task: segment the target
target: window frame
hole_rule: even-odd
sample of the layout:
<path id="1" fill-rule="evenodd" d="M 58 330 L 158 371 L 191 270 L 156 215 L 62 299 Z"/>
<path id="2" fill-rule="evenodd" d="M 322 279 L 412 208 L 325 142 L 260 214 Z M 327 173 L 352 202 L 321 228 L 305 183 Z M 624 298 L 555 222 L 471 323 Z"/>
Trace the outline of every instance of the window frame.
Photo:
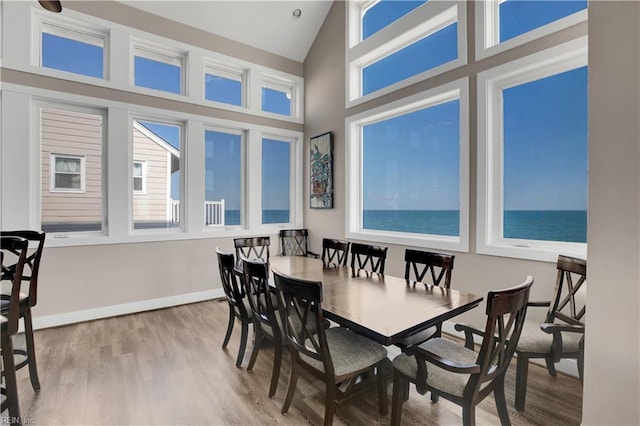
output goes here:
<path id="1" fill-rule="evenodd" d="M 162 46 L 149 41 L 142 40 L 132 37 L 130 44 L 130 85 L 140 90 L 147 91 L 154 93 L 165 93 L 176 96 L 188 96 L 188 53 L 178 49 L 171 49 L 166 46 Z M 180 92 L 176 93 L 148 87 L 135 85 L 135 60 L 136 56 L 149 60 L 179 67 L 180 71 Z"/>
<path id="2" fill-rule="evenodd" d="M 276 117 L 288 117 L 293 118 L 298 117 L 298 104 L 297 95 L 298 85 L 293 81 L 267 74 L 262 75 L 260 90 L 260 110 L 264 113 Z M 289 114 L 287 115 L 273 112 L 262 109 L 262 91 L 264 88 L 284 93 L 289 96 L 290 101 Z"/>
<path id="3" fill-rule="evenodd" d="M 469 83 L 466 77 L 381 106 L 346 118 L 346 143 L 347 149 L 346 172 L 346 207 L 345 228 L 346 237 L 367 241 L 463 252 L 468 252 L 469 246 Z M 362 213 L 363 203 L 361 195 L 362 191 L 362 127 L 392 117 L 444 103 L 453 100 L 459 100 L 460 109 L 459 188 L 459 237 L 448 236 L 362 229 Z"/>
<path id="4" fill-rule="evenodd" d="M 50 185 L 49 192 L 68 193 L 86 193 L 86 156 L 82 155 L 55 153 L 51 152 L 50 155 L 50 176 L 49 181 Z M 55 186 L 55 177 L 57 173 L 80 175 L 80 188 L 59 188 Z M 55 170 L 56 161 L 58 158 L 80 160 L 80 172 L 76 173 L 59 172 Z"/>
<path id="5" fill-rule="evenodd" d="M 588 243 L 560 242 L 517 239 L 506 239 L 502 237 L 503 205 L 503 141 L 502 90 L 558 74 L 588 65 L 587 35 L 516 60 L 478 73 L 478 143 L 477 220 L 476 253 L 481 254 L 555 262 L 559 252 L 579 257 L 586 257 Z"/>
<path id="6" fill-rule="evenodd" d="M 248 70 L 239 66 L 233 66 L 229 64 L 225 64 L 209 60 L 205 60 L 204 71 L 203 73 L 204 83 L 203 97 L 206 102 L 212 102 L 217 104 L 241 108 L 247 108 L 247 84 L 249 80 L 248 75 Z M 241 83 L 241 105 L 235 105 L 211 99 L 206 98 L 206 75 L 209 74 L 231 80 L 238 81 Z"/>

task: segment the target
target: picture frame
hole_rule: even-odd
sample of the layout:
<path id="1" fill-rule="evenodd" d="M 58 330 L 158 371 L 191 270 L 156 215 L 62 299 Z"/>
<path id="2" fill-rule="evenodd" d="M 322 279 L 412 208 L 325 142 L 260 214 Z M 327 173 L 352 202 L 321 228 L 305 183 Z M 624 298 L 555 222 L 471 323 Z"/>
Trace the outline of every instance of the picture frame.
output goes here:
<path id="1" fill-rule="evenodd" d="M 310 208 L 315 209 L 333 209 L 333 143 L 332 132 L 327 132 L 311 138 L 310 139 Z"/>

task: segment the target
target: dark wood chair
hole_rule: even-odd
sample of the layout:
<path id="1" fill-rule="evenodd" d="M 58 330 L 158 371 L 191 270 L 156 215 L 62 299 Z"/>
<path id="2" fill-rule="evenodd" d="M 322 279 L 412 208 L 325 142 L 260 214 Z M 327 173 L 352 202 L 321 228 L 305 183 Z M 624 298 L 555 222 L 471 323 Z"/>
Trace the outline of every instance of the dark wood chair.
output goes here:
<path id="1" fill-rule="evenodd" d="M 385 265 L 388 247 L 383 247 L 365 244 L 355 243 L 351 243 L 351 268 L 358 271 L 362 270 L 375 273 L 384 274 Z"/>
<path id="2" fill-rule="evenodd" d="M 28 293 L 20 293 L 20 318 L 22 318 L 24 323 L 24 328 L 26 348 L 14 348 L 14 353 L 21 361 L 16 364 L 16 368 L 20 369 L 28 365 L 29 371 L 29 375 L 32 387 L 37 393 L 40 389 L 40 385 L 37 367 L 36 358 L 32 319 L 32 309 L 37 303 L 39 269 L 45 241 L 46 234 L 44 232 L 28 230 L 19 230 L 17 231 L 4 231 L 0 232 L 0 236 L 10 236 L 23 238 L 29 241 L 37 244 L 34 250 L 30 251 L 27 257 L 25 265 L 25 269 L 22 275 L 22 282 L 28 282 L 29 286 Z M 2 278 L 11 280 L 16 268 L 16 264 L 10 264 L 2 268 Z M 5 315 L 8 311 L 9 301 L 7 295 L 2 295 L 1 302 L 0 314 Z"/>
<path id="3" fill-rule="evenodd" d="M 405 279 L 408 285 L 416 286 L 416 282 L 438 286 L 442 288 L 450 288 L 451 278 L 455 256 L 446 254 L 409 249 L 405 249 Z M 396 344 L 401 348 L 422 343 L 430 338 L 441 337 L 442 323 L 435 326 L 416 332 Z"/>
<path id="4" fill-rule="evenodd" d="M 341 266 L 345 266 L 347 265 L 350 242 L 334 239 L 323 238 L 322 245 L 322 260 L 325 265 L 329 267 Z"/>
<path id="5" fill-rule="evenodd" d="M 229 307 L 229 323 L 223 343 L 221 348 L 226 348 L 232 334 L 236 318 L 240 321 L 241 327 L 241 338 L 236 363 L 237 368 L 241 366 L 245 353 L 248 334 L 248 329 L 249 325 L 253 320 L 251 308 L 247 299 L 239 276 L 235 269 L 235 261 L 233 253 L 226 253 L 217 248 L 216 251 L 222 284 Z"/>
<path id="6" fill-rule="evenodd" d="M 545 307 L 549 310 L 543 323 L 527 321 L 520 340 L 516 350 L 517 358 L 515 406 L 518 411 L 523 411 L 525 406 L 529 359 L 535 358 L 544 359 L 550 375 L 556 377 L 555 363 L 563 359 L 576 359 L 578 363 L 578 370 L 582 381 L 583 361 L 581 343 L 585 330 L 584 322 L 586 310 L 585 297 L 576 297 L 581 289 L 586 291 L 586 260 L 560 255 L 557 261 L 557 277 L 553 297 L 551 301 L 529 303 L 529 307 Z"/>
<path id="7" fill-rule="evenodd" d="M 355 396 L 372 384 L 377 384 L 380 413 L 384 415 L 387 410 L 386 376 L 383 367 L 387 359 L 387 351 L 383 346 L 341 327 L 316 330 L 315 324 L 324 324 L 321 302 L 322 298 L 322 282 L 297 279 L 274 272 L 275 283 L 278 291 L 279 310 L 292 359 L 290 379 L 286 398 L 282 410 L 283 414 L 287 412 L 291 404 L 296 387 L 300 366 L 324 382 L 326 387 L 324 425 L 332 425 L 336 405 Z"/>
<path id="8" fill-rule="evenodd" d="M 289 230 L 280 230 L 279 234 L 280 240 L 281 256 L 306 256 L 318 258 L 318 254 L 312 252 L 308 250 L 308 229 L 291 229 Z"/>
<path id="9" fill-rule="evenodd" d="M 0 405 L 0 413 L 8 409 L 8 417 L 3 419 L 10 423 L 20 423 L 20 413 L 16 374 L 17 367 L 14 360 L 13 336 L 18 332 L 18 322 L 21 310 L 21 286 L 24 268 L 27 263 L 29 241 L 23 238 L 12 236 L 0 236 L 0 261 L 3 272 L 11 267 L 11 273 L 2 274 L 2 281 L 11 281 L 11 290 L 7 300 L 7 309 L 0 317 L 0 346 L 2 354 L 2 374 L 4 378 L 4 386 L 1 390 L 4 399 Z M 16 260 L 9 267 L 5 267 L 5 261 L 12 262 Z"/>
<path id="10" fill-rule="evenodd" d="M 464 346 L 442 338 L 431 339 L 419 345 L 408 347 L 405 353 L 398 355 L 394 360 L 392 414 L 391 425 L 399 425 L 401 420 L 401 412 L 408 383 L 414 383 L 418 392 L 424 394 L 428 391 L 462 406 L 464 425 L 475 425 L 475 406 L 493 392 L 500 420 L 502 425 L 509 425 L 510 421 L 505 398 L 504 383 L 506 372 L 512 358 L 524 324 L 530 288 L 534 279 L 529 276 L 521 285 L 512 288 L 488 293 L 486 311 L 487 319 L 485 328 L 483 332 L 461 324 L 456 325 L 457 331 L 465 331 L 466 337 Z M 483 337 L 479 352 L 474 352 L 473 334 L 479 335 Z"/>
<path id="11" fill-rule="evenodd" d="M 268 263 L 270 254 L 269 248 L 270 244 L 270 237 L 266 236 L 257 237 L 237 238 L 234 239 L 235 252 L 238 263 L 242 257 L 253 260 L 260 259 Z"/>

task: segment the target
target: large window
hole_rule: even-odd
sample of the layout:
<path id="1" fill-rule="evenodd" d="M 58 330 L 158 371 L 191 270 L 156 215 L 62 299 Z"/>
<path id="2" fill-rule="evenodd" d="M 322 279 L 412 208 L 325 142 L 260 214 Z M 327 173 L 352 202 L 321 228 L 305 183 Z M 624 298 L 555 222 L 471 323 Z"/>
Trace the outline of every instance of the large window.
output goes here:
<path id="1" fill-rule="evenodd" d="M 40 107 L 41 185 L 41 227 L 44 232 L 54 232 L 102 231 L 103 213 L 103 159 L 103 113 L 73 108 L 56 107 Z"/>
<path id="2" fill-rule="evenodd" d="M 184 57 L 179 54 L 154 50 L 144 46 L 135 46 L 133 49 L 134 53 L 133 60 L 133 84 L 137 86 L 159 90 L 167 92 L 179 94 L 183 93 L 183 79 Z"/>
<path id="3" fill-rule="evenodd" d="M 262 138 L 262 224 L 286 223 L 290 223 L 291 189 L 291 141 L 283 140 L 272 138 Z"/>
<path id="4" fill-rule="evenodd" d="M 243 134 L 239 132 L 232 132 L 228 130 L 205 130 L 205 226 L 226 225 L 241 225 L 242 167 L 242 148 Z"/>
<path id="5" fill-rule="evenodd" d="M 44 67 L 99 78 L 104 78 L 104 57 L 105 35 L 78 29 L 74 29 L 41 22 L 40 66 Z"/>
<path id="6" fill-rule="evenodd" d="M 466 81 L 458 81 L 435 90 L 421 93 L 386 106 L 348 119 L 349 149 L 348 177 L 350 210 L 348 226 L 350 236 L 388 242 L 447 248 L 467 249 L 467 168 L 468 148 L 466 120 L 467 115 L 466 94 Z"/>
<path id="7" fill-rule="evenodd" d="M 479 251 L 500 254 L 516 254 L 522 252 L 531 257 L 545 259 L 556 256 L 558 251 L 584 256 L 586 251 L 587 169 L 588 137 L 586 39 L 579 39 L 515 62 L 506 64 L 480 74 L 478 87 L 486 88 L 479 93 L 481 127 L 479 134 L 479 177 L 488 179 L 479 179 Z"/>

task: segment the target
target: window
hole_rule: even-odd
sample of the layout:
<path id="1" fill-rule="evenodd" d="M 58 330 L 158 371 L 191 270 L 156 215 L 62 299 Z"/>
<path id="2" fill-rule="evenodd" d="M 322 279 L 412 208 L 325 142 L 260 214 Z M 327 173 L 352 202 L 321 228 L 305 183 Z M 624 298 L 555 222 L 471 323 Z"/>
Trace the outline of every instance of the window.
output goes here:
<path id="1" fill-rule="evenodd" d="M 77 30 L 43 22 L 41 26 L 41 50 L 40 65 L 44 67 L 99 78 L 104 78 L 104 56 L 105 38 L 103 34 L 92 33 L 85 30 Z"/>
<path id="2" fill-rule="evenodd" d="M 270 112 L 288 116 L 292 115 L 292 107 L 293 83 L 289 84 L 267 79 L 263 81 L 262 90 L 262 111 Z"/>
<path id="3" fill-rule="evenodd" d="M 50 232 L 101 231 L 103 224 L 102 152 L 103 146 L 103 113 L 76 109 L 63 109 L 59 107 L 40 107 L 41 180 L 40 215 L 42 231 Z"/>
<path id="4" fill-rule="evenodd" d="M 241 70 L 228 68 L 220 66 L 207 66 L 205 73 L 205 99 L 237 106 L 243 106 L 244 89 L 245 81 L 245 73 Z"/>
<path id="5" fill-rule="evenodd" d="M 291 142 L 284 140 L 268 138 L 262 138 L 262 224 L 290 223 L 290 215 L 291 195 L 290 191 L 291 183 Z"/>
<path id="6" fill-rule="evenodd" d="M 480 90 L 479 122 L 488 123 L 479 130 L 479 177 L 479 196 L 478 252 L 531 257 L 543 260 L 555 260 L 559 251 L 580 256 L 586 255 L 587 164 L 588 138 L 586 38 L 564 44 L 513 63 L 509 63 L 480 74 L 478 88 L 487 87 L 486 91 Z"/>
<path id="7" fill-rule="evenodd" d="M 175 228 L 180 226 L 181 205 L 180 188 L 181 181 L 180 174 L 180 150 L 181 126 L 173 124 L 154 121 L 133 120 L 133 158 L 145 158 L 145 166 L 140 170 L 146 173 L 147 184 L 144 193 L 136 191 L 136 167 L 134 161 L 133 188 L 133 226 L 135 230 L 142 229 Z"/>
<path id="8" fill-rule="evenodd" d="M 243 134 L 226 130 L 205 130 L 205 226 L 224 225 L 241 225 L 242 166 L 242 148 Z"/>
<path id="9" fill-rule="evenodd" d="M 401 100 L 347 119 L 349 160 L 347 165 L 349 201 L 348 236 L 375 241 L 452 249 L 467 250 L 468 228 L 467 220 L 468 174 L 467 160 L 468 156 L 466 81 L 458 81 Z"/>
<path id="10" fill-rule="evenodd" d="M 134 193 L 138 193 L 142 194 L 146 193 L 146 161 L 133 161 L 133 189 Z"/>
<path id="11" fill-rule="evenodd" d="M 146 47 L 138 46 L 134 46 L 133 83 L 136 86 L 154 89 L 172 93 L 180 94 L 184 92 L 183 87 L 183 70 L 184 56 L 176 53 L 160 52 Z"/>
<path id="12" fill-rule="evenodd" d="M 365 1 L 356 3 L 349 7 L 350 41 L 347 53 L 348 61 L 348 101 L 353 102 L 365 97 L 378 96 L 425 79 L 460 65 L 466 61 L 466 2 L 425 2 L 385 1 L 375 2 Z M 362 33 L 356 34 L 358 27 Z"/>

